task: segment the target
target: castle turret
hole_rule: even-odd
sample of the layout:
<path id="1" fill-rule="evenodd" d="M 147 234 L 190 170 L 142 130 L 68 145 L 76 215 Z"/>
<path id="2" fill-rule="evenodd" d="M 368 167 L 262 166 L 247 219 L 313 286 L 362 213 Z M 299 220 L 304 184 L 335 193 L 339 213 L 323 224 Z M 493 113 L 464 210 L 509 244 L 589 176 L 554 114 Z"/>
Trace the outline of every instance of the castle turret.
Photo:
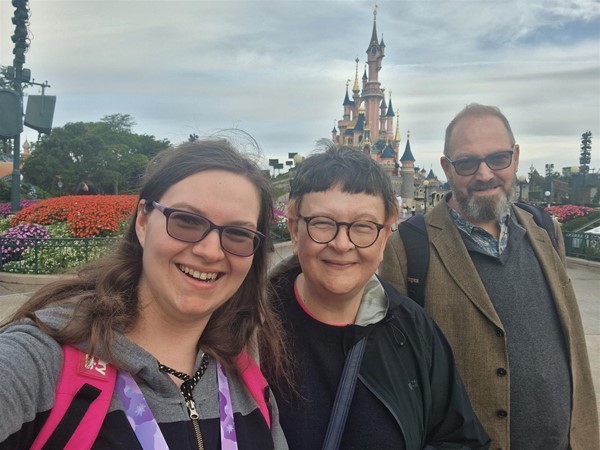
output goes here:
<path id="1" fill-rule="evenodd" d="M 412 153 L 410 142 L 410 132 L 408 132 L 406 146 L 403 154 L 400 160 L 401 166 L 400 170 L 402 179 L 401 190 L 401 195 L 403 199 L 414 199 L 415 186 L 414 185 L 415 174 L 414 165 L 415 159 Z"/>
<path id="2" fill-rule="evenodd" d="M 364 105 L 368 122 L 371 129 L 371 136 L 374 142 L 380 140 L 379 131 L 379 107 L 384 96 L 381 88 L 381 84 L 378 80 L 378 72 L 380 71 L 384 54 L 377 37 L 376 20 L 377 10 L 375 9 L 373 15 L 373 25 L 372 36 L 367 50 L 368 80 L 362 94 L 362 98 Z"/>

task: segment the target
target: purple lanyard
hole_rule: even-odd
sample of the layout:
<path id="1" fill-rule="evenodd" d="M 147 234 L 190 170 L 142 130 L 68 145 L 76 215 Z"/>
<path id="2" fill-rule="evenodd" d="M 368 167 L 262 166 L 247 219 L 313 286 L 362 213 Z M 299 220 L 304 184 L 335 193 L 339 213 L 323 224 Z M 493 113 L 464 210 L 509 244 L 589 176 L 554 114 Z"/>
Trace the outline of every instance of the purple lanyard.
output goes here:
<path id="1" fill-rule="evenodd" d="M 144 450 L 168 450 L 169 448 L 151 411 L 138 385 L 129 373 L 119 371 L 117 376 L 116 391 L 120 398 L 129 422 L 136 435 L 139 442 Z M 219 396 L 221 446 L 222 450 L 237 450 L 237 441 L 230 392 L 227 377 L 221 365 L 217 361 L 217 372 Z"/>

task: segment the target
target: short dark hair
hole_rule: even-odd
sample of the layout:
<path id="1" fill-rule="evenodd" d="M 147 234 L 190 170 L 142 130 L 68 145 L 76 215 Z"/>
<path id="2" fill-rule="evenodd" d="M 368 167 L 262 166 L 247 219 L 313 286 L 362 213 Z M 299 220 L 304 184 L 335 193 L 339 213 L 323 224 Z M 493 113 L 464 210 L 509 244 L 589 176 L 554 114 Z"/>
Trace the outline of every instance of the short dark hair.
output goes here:
<path id="1" fill-rule="evenodd" d="M 385 208 L 385 221 L 398 215 L 399 206 L 393 191 L 390 178 L 383 170 L 377 162 L 368 155 L 359 150 L 346 146 L 331 145 L 324 152 L 314 153 L 301 162 L 294 177 L 290 183 L 290 203 L 298 210 L 304 195 L 313 192 L 324 192 L 337 185 L 341 187 L 342 191 L 355 194 L 362 193 L 382 197 Z"/>

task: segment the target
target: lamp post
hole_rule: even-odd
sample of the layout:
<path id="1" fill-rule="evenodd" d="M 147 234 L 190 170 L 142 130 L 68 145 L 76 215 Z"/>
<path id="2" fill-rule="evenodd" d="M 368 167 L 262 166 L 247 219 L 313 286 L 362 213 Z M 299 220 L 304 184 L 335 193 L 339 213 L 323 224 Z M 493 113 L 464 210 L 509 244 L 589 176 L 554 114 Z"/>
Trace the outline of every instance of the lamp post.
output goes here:
<path id="1" fill-rule="evenodd" d="M 571 169 L 571 177 L 570 181 L 571 191 L 573 198 L 572 200 L 574 204 L 580 204 L 580 197 L 579 193 L 582 191 L 579 188 L 578 174 L 580 170 L 579 166 L 572 166 Z"/>
<path id="2" fill-rule="evenodd" d="M 424 213 L 427 213 L 428 193 L 428 190 L 429 182 L 430 181 L 426 180 L 424 182 L 423 180 L 424 192 Z"/>
<path id="3" fill-rule="evenodd" d="M 62 191 L 63 183 L 61 179 L 59 177 L 59 180 L 57 184 L 59 189 L 59 197 L 63 196 L 62 195 Z"/>
<path id="4" fill-rule="evenodd" d="M 545 195 L 547 202 L 547 207 L 549 207 L 551 206 L 550 201 L 551 192 L 549 191 L 545 191 L 544 195 Z"/>
<path id="5" fill-rule="evenodd" d="M 526 184 L 527 186 L 527 177 L 524 175 L 520 175 L 517 180 L 517 182 L 519 186 L 519 201 L 522 201 L 523 199 L 522 194 L 523 188 Z"/>

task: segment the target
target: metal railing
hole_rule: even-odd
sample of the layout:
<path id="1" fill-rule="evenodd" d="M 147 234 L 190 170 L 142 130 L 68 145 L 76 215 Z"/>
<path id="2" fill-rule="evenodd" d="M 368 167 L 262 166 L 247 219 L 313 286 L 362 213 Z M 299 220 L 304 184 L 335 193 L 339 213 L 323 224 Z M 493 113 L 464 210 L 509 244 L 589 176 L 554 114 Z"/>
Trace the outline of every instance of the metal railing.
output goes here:
<path id="1" fill-rule="evenodd" d="M 47 239 L 37 238 L 30 238 L 0 237 L 0 271 L 5 272 L 36 274 L 42 274 L 61 273 L 82 265 L 91 260 L 96 259 L 109 251 L 114 243 L 118 242 L 120 238 L 51 238 Z"/>
<path id="2" fill-rule="evenodd" d="M 564 232 L 563 234 L 565 243 L 566 255 L 569 256 L 595 261 L 600 261 L 600 235 L 590 233 L 572 232 Z"/>
<path id="3" fill-rule="evenodd" d="M 121 238 L 117 237 L 105 238 L 30 238 L 0 237 L 0 272 L 6 272 L 30 274 L 47 274 L 67 272 L 101 256 L 109 251 Z M 285 224 L 279 223 L 273 225 L 271 231 L 271 238 L 273 243 L 289 240 L 289 234 Z"/>
<path id="4" fill-rule="evenodd" d="M 62 273 L 82 265 L 107 253 L 120 238 L 52 238 L 48 239 L 32 238 L 12 238 L 0 237 L 0 272 L 6 272 L 36 274 Z M 567 256 L 589 260 L 600 261 L 600 235 L 575 232 L 563 232 Z M 275 224 L 271 230 L 271 236 L 273 243 L 289 241 L 289 234 L 285 224 Z"/>

